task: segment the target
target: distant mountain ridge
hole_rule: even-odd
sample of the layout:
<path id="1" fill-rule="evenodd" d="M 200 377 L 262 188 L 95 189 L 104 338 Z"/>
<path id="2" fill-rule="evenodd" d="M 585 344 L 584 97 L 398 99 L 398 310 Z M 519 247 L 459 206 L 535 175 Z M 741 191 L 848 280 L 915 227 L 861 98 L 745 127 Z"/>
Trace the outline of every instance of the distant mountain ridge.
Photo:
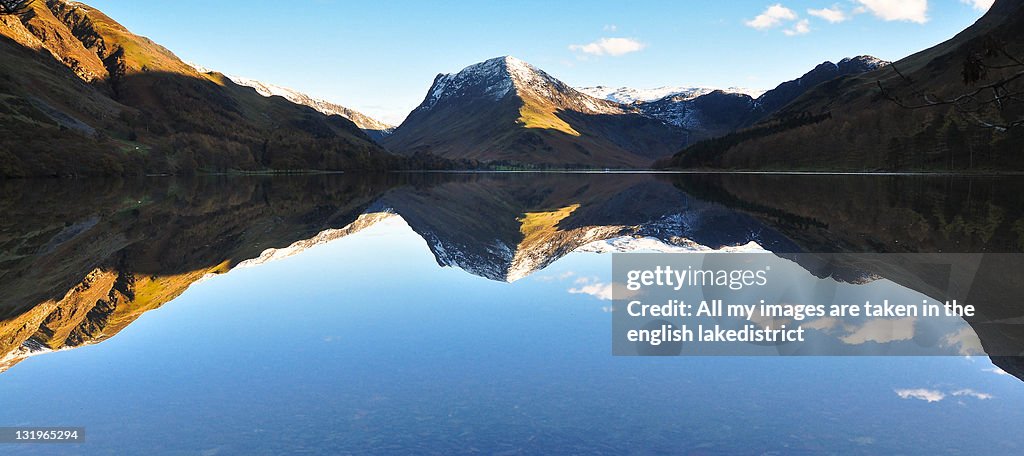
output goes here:
<path id="1" fill-rule="evenodd" d="M 844 75 L 858 74 L 879 68 L 889 63 L 871 56 L 843 58 L 839 63 L 824 62 L 795 80 L 785 82 L 773 89 L 765 91 L 755 98 L 739 91 L 717 90 L 695 96 L 688 92 L 671 95 L 656 100 L 636 102 L 634 106 L 645 115 L 689 130 L 689 144 L 705 139 L 721 136 L 743 127 L 749 126 L 776 112 L 816 85 Z"/>
<path id="2" fill-rule="evenodd" d="M 580 91 L 594 97 L 625 104 L 656 101 L 668 97 L 680 97 L 684 99 L 692 99 L 719 90 L 728 93 L 745 94 L 755 98 L 763 94 L 766 90 L 734 87 L 724 88 L 725 89 L 703 87 L 666 86 L 649 89 L 642 89 L 627 87 L 616 88 L 605 86 L 593 86 L 589 87 L 575 87 Z"/>
<path id="3" fill-rule="evenodd" d="M 474 159 L 487 162 L 557 166 L 605 167 L 644 167 L 673 148 L 685 144 L 685 131 L 656 120 L 647 118 L 631 107 L 584 94 L 535 67 L 514 57 L 506 56 L 471 65 L 456 73 L 438 75 L 423 101 L 384 143 L 391 151 L 406 155 L 423 152 L 449 158 Z"/>
<path id="4" fill-rule="evenodd" d="M 392 133 L 395 127 L 372 118 L 360 112 L 323 99 L 312 96 L 293 89 L 245 77 L 233 75 L 224 75 L 233 82 L 239 85 L 253 88 L 261 95 L 265 97 L 280 96 L 294 103 L 312 108 L 326 115 L 339 115 L 353 122 L 369 136 L 376 141 Z M 197 64 L 189 62 L 187 63 L 201 73 L 215 73 L 215 71 Z"/>

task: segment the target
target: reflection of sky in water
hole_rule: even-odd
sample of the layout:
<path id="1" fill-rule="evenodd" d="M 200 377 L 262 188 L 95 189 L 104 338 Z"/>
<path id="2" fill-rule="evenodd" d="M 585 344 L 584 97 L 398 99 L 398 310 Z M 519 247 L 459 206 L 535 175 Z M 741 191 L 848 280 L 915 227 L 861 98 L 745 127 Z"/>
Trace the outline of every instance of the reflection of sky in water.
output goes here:
<path id="1" fill-rule="evenodd" d="M 293 257 L 209 279 L 162 308 L 145 315 L 114 338 L 95 346 L 33 358 L 0 376 L 0 421 L 5 425 L 86 425 L 90 450 L 127 453 L 178 450 L 182 453 L 269 454 L 306 450 L 316 453 L 384 453 L 473 451 L 514 454 L 519 451 L 623 453 L 628 447 L 683 454 L 833 451 L 841 454 L 924 453 L 1008 454 L 1022 452 L 1022 445 L 1009 423 L 1024 423 L 1024 389 L 1016 378 L 998 374 L 986 357 L 795 358 L 630 358 L 610 356 L 610 318 L 599 287 L 586 287 L 610 281 L 611 255 L 576 253 L 515 284 L 494 282 L 453 269 L 438 268 L 424 242 L 396 218 L 361 232 Z M 2 449 L 76 453 L 82 447 L 49 445 Z"/>
<path id="2" fill-rule="evenodd" d="M 849 276 L 846 282 L 816 277 L 795 261 L 762 251 L 750 253 L 666 254 L 636 254 L 619 256 L 616 265 L 618 280 L 616 294 L 611 296 L 612 286 L 590 278 L 576 279 L 580 286 L 570 291 L 588 293 L 603 299 L 616 298 L 618 331 L 615 336 L 620 344 L 615 353 L 625 355 L 656 352 L 665 354 L 708 355 L 985 355 L 980 342 L 972 327 L 962 317 L 945 314 L 943 303 L 886 279 L 866 279 L 862 272 L 838 268 L 835 272 L 840 276 Z M 657 331 L 653 337 L 660 341 L 665 337 L 659 334 L 663 325 L 688 329 L 696 334 L 700 328 L 720 328 L 728 330 L 742 330 L 747 327 L 804 330 L 802 342 L 701 341 L 695 334 L 695 341 L 682 343 L 664 342 L 653 348 L 646 336 L 639 342 L 628 342 L 626 336 L 628 330 Z M 634 279 L 634 290 L 629 290 L 625 284 L 627 271 L 652 271 L 656 268 L 669 268 L 677 273 L 697 271 L 763 271 L 766 279 L 762 285 L 730 287 L 726 285 L 678 283 L 676 278 L 671 286 L 643 285 Z M 646 305 L 684 302 L 691 306 L 691 316 L 631 316 L 626 310 L 630 301 Z M 865 303 L 871 303 L 877 311 L 886 303 L 895 307 L 904 306 L 909 313 L 905 315 L 869 316 L 863 311 Z M 711 316 L 696 314 L 700 304 L 720 300 L 722 314 Z M 856 306 L 859 315 L 830 316 L 831 306 Z M 763 313 L 759 303 L 793 310 L 792 316 Z M 727 315 L 729 306 L 751 306 L 751 318 Z M 799 308 L 820 306 L 825 315 L 808 315 Z M 923 302 L 941 311 L 935 315 L 926 315 Z M 899 259 L 913 258 L 902 254 Z"/>

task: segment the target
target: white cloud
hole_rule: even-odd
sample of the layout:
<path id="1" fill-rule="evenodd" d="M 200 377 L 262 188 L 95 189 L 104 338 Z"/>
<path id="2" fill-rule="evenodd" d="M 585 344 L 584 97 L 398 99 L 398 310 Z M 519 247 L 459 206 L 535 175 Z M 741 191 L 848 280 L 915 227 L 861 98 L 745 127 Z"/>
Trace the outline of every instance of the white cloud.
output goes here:
<path id="1" fill-rule="evenodd" d="M 806 34 L 810 32 L 809 21 L 806 19 L 804 19 L 799 21 L 791 28 L 783 30 L 783 33 L 788 36 L 792 36 Z"/>
<path id="2" fill-rule="evenodd" d="M 942 400 L 946 397 L 945 394 L 939 391 L 920 388 L 915 389 L 899 389 L 895 390 L 896 394 L 903 399 L 916 399 L 925 401 L 930 403 L 933 402 L 937 402 Z"/>
<path id="3" fill-rule="evenodd" d="M 886 21 L 907 21 L 922 24 L 928 21 L 927 13 L 928 7 L 928 0 L 856 0 L 865 10 Z"/>
<path id="4" fill-rule="evenodd" d="M 572 294 L 587 294 L 602 300 L 612 300 L 612 284 L 595 282 L 568 289 L 568 292 Z"/>
<path id="5" fill-rule="evenodd" d="M 849 19 L 849 17 L 843 10 L 836 6 L 831 8 L 813 9 L 808 9 L 807 13 L 813 16 L 821 18 L 830 23 L 838 23 L 843 22 Z"/>
<path id="6" fill-rule="evenodd" d="M 605 25 L 603 28 L 604 31 L 609 32 L 616 32 L 618 29 L 617 25 L 613 24 L 608 24 L 610 25 Z"/>
<path id="7" fill-rule="evenodd" d="M 619 56 L 639 51 L 646 48 L 646 44 L 642 43 L 635 39 L 631 38 L 619 38 L 602 38 L 596 41 L 585 44 L 574 44 L 569 46 L 569 50 L 597 56 Z"/>
<path id="8" fill-rule="evenodd" d="M 746 26 L 759 30 L 765 30 L 776 27 L 787 21 L 792 21 L 798 18 L 797 14 L 792 10 L 780 4 L 776 4 L 768 7 L 764 12 L 753 19 L 745 22 Z"/>
<path id="9" fill-rule="evenodd" d="M 972 389 L 960 389 L 962 390 L 953 391 L 951 394 L 954 396 L 967 396 L 976 398 L 982 400 L 986 400 L 991 399 L 995 396 L 987 393 L 978 392 Z"/>
<path id="10" fill-rule="evenodd" d="M 961 2 L 970 5 L 975 9 L 979 11 L 988 11 L 994 3 L 994 0 L 961 0 Z"/>

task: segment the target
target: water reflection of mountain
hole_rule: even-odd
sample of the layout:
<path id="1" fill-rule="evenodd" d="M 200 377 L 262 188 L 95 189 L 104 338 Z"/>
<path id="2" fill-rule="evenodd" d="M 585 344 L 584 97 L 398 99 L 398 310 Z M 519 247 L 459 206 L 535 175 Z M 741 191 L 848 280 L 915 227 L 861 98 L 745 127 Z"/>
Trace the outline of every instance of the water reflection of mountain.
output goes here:
<path id="1" fill-rule="evenodd" d="M 0 369 L 5 369 L 32 353 L 80 346 L 110 338 L 145 312 L 168 302 L 204 276 L 298 252 L 312 244 L 345 236 L 396 213 L 427 242 L 438 263 L 495 280 L 512 281 L 525 277 L 584 245 L 624 236 L 653 238 L 666 247 L 717 248 L 755 243 L 781 255 L 805 252 L 1024 252 L 1024 217 L 1020 183 L 994 178 L 738 175 L 550 174 L 392 175 L 364 177 L 349 176 L 125 181 L 50 181 L 31 186 L 11 182 L 2 187 L 3 224 L 0 236 Z M 1024 313 L 1010 296 L 1020 296 L 1022 278 L 1008 267 L 1009 257 L 988 254 L 981 260 L 981 278 L 992 286 L 974 286 L 969 299 L 983 310 L 971 322 L 986 348 L 998 347 L 998 353 L 1020 353 L 1024 338 L 1011 322 Z M 882 261 L 865 269 L 927 294 L 939 295 L 934 272 Z M 856 269 L 839 263 L 819 264 L 805 256 L 791 256 L 816 275 L 850 279 Z M 1024 378 L 1024 369 L 1014 356 L 993 359 L 1007 371 Z"/>

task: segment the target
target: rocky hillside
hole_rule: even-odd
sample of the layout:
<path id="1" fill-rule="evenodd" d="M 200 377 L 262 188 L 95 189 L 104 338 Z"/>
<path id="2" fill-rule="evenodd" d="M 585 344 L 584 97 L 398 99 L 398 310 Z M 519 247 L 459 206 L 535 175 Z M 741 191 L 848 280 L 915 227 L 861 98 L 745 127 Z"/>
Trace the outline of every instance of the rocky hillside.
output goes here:
<path id="1" fill-rule="evenodd" d="M 1020 145 L 1024 139 L 1024 103 L 1019 101 L 1024 85 L 1020 75 L 1024 70 L 1024 2 L 1017 0 L 997 0 L 985 16 L 950 40 L 873 71 L 833 79 L 812 88 L 754 126 L 717 139 L 690 146 L 663 165 L 681 168 L 797 169 L 860 171 L 1012 171 L 1024 169 L 1024 155 L 1020 154 Z"/>
<path id="2" fill-rule="evenodd" d="M 513 57 L 500 57 L 470 66 L 455 74 L 438 75 L 424 100 L 384 143 L 392 151 L 403 154 L 426 152 L 446 158 L 476 159 L 484 162 L 539 166 L 612 167 L 644 167 L 685 143 L 685 131 L 643 116 L 628 106 L 592 97 L 572 88 L 541 70 Z"/>
<path id="3" fill-rule="evenodd" d="M 176 57 L 172 52 L 146 38 L 134 34 L 99 11 L 81 3 L 58 0 L 36 0 L 26 14 L 0 16 L 0 176 L 128 174 L 242 170 L 345 169 L 379 168 L 394 160 L 345 117 L 327 115 L 282 99 L 262 97 L 250 88 L 240 86 L 218 73 L 202 74 Z"/>

